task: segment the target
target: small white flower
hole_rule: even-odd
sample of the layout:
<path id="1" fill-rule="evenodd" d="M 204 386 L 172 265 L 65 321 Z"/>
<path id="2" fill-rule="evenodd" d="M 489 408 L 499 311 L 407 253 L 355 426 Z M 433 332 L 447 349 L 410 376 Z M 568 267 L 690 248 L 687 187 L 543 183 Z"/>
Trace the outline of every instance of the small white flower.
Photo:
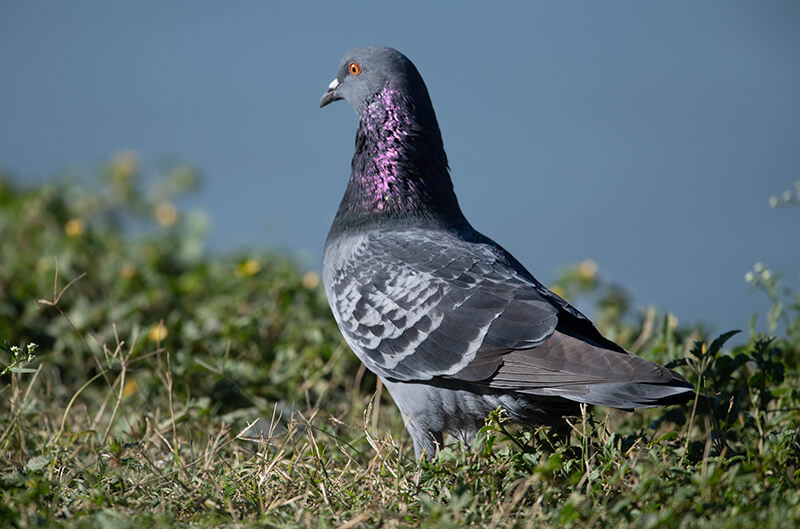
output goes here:
<path id="1" fill-rule="evenodd" d="M 771 278 L 771 274 L 770 270 L 766 269 L 761 274 L 762 279 L 765 281 L 769 281 Z"/>
<path id="2" fill-rule="evenodd" d="M 777 197 L 773 196 L 771 196 L 769 200 L 769 205 L 774 208 L 778 206 L 779 202 L 779 200 Z"/>
<path id="3" fill-rule="evenodd" d="M 756 262 L 753 268 L 756 273 L 761 273 L 765 268 L 764 264 L 760 262 Z"/>
<path id="4" fill-rule="evenodd" d="M 745 281 L 748 283 L 752 283 L 754 279 L 754 274 L 751 272 L 747 272 L 744 277 L 745 277 Z"/>

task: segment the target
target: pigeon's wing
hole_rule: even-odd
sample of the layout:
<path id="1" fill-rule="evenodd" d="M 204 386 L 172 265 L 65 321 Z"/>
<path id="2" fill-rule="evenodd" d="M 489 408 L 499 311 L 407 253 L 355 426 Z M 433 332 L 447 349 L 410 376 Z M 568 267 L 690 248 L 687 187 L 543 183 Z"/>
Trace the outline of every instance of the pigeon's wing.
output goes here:
<path id="1" fill-rule="evenodd" d="M 368 368 L 380 375 L 397 380 L 427 380 L 437 376 L 453 376 L 475 380 L 488 377 L 497 369 L 503 352 L 534 347 L 547 339 L 555 330 L 560 309 L 544 296 L 529 279 L 519 272 L 493 244 L 467 241 L 449 233 L 420 230 L 391 231 L 387 230 L 341 239 L 326 248 L 325 285 L 334 314 L 348 343 Z"/>
<path id="2" fill-rule="evenodd" d="M 390 379 L 404 381 L 446 377 L 533 395 L 558 396 L 581 402 L 627 408 L 663 404 L 688 392 L 692 386 L 671 370 L 631 354 L 602 336 L 586 317 L 540 284 L 503 249 L 487 239 L 468 241 L 446 232 L 410 231 L 379 231 L 340 240 L 326 249 L 326 289 L 336 320 L 352 349 L 371 371 Z"/>

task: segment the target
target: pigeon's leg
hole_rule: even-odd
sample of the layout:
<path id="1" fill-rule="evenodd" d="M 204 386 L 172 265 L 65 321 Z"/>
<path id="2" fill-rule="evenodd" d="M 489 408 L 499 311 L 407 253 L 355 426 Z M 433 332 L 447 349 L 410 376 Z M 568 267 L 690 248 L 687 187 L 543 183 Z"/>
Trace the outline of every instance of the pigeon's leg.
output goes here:
<path id="1" fill-rule="evenodd" d="M 463 428 L 452 433 L 455 438 L 463 444 L 466 448 L 470 448 L 473 444 L 477 433 L 478 427 L 472 428 Z"/>
<path id="2" fill-rule="evenodd" d="M 432 460 L 440 448 L 443 447 L 443 432 L 432 428 L 422 421 L 422 414 L 413 415 L 401 406 L 397 406 L 399 407 L 407 430 L 413 440 L 416 460 L 424 453 L 427 460 Z"/>
<path id="3" fill-rule="evenodd" d="M 427 460 L 432 460 L 438 451 L 443 445 L 443 436 L 442 432 L 435 432 L 427 430 L 423 430 L 413 427 L 410 423 L 407 428 L 414 442 L 415 456 L 417 460 L 424 454 Z"/>
<path id="4" fill-rule="evenodd" d="M 401 413 L 406 429 L 412 438 L 417 459 L 424 453 L 427 459 L 431 460 L 443 445 L 443 432 L 446 428 L 441 407 L 441 395 L 433 388 L 426 384 L 394 381 L 380 377 Z"/>
<path id="5" fill-rule="evenodd" d="M 567 421 L 562 418 L 556 421 L 552 426 L 549 432 L 552 440 L 564 446 L 568 446 L 569 445 L 572 429 Z"/>

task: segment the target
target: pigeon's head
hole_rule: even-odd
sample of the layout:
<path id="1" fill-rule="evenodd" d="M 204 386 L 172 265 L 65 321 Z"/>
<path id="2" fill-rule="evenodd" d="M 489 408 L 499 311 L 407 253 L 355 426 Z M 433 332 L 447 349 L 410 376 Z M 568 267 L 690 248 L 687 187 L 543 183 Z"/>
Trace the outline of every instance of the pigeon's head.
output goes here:
<path id="1" fill-rule="evenodd" d="M 387 47 L 372 46 L 354 49 L 343 57 L 335 77 L 320 101 L 321 108 L 333 101 L 344 99 L 350 103 L 358 115 L 361 115 L 363 108 L 388 85 L 393 89 L 399 91 L 419 106 L 430 107 L 430 101 L 427 90 L 421 77 L 413 63 L 404 55 L 395 49 Z"/>
<path id="2" fill-rule="evenodd" d="M 413 63 L 401 53 L 389 47 L 363 47 L 351 51 L 343 57 L 335 77 L 320 101 L 320 108 L 341 98 L 349 102 L 359 118 L 355 150 L 351 165 L 351 176 L 331 233 L 347 228 L 363 227 L 375 222 L 395 221 L 424 222 L 450 226 L 464 226 L 468 224 L 461 213 L 453 189 L 439 127 L 425 84 Z"/>

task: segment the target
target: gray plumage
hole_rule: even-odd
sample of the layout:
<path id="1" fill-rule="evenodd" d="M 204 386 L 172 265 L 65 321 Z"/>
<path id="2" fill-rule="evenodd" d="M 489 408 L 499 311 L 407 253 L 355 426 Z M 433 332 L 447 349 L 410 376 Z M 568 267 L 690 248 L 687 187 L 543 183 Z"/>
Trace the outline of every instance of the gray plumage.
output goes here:
<path id="1" fill-rule="evenodd" d="M 692 395 L 692 385 L 671 370 L 633 355 L 602 336 L 585 316 L 536 280 L 517 260 L 495 242 L 474 230 L 463 215 L 454 194 L 437 121 L 425 85 L 412 62 L 392 48 L 368 47 L 348 52 L 319 106 L 345 98 L 360 117 L 351 177 L 325 245 L 323 280 L 330 306 L 345 339 L 362 362 L 383 381 L 405 419 L 416 453 L 433 457 L 446 432 L 469 444 L 489 412 L 502 405 L 513 420 L 525 424 L 557 424 L 562 416 L 577 413 L 578 402 L 627 409 L 656 406 L 686 400 Z"/>

